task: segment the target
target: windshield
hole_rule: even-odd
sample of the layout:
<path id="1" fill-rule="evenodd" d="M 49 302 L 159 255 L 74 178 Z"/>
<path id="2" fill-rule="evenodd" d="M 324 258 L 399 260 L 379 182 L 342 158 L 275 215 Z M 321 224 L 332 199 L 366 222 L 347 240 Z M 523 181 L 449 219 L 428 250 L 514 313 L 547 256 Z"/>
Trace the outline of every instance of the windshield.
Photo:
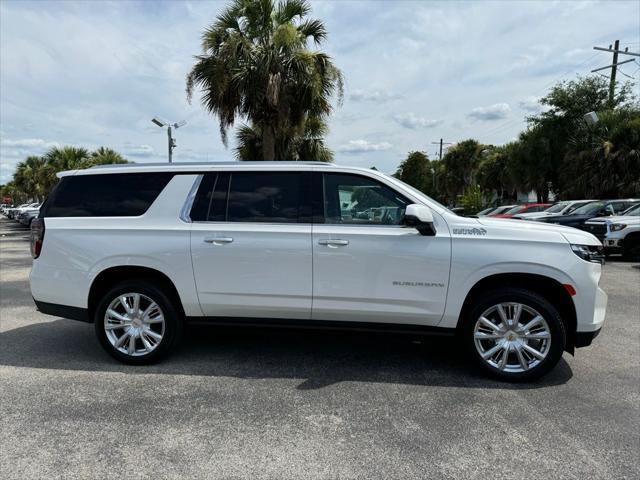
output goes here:
<path id="1" fill-rule="evenodd" d="M 571 215 L 588 215 L 593 214 L 600 210 L 605 204 L 602 202 L 594 202 L 582 206 L 573 211 Z"/>
<path id="2" fill-rule="evenodd" d="M 524 207 L 520 206 L 516 206 L 507 211 L 506 214 L 516 214 L 520 212 L 520 210 Z"/>
<path id="3" fill-rule="evenodd" d="M 565 209 L 571 202 L 560 202 L 556 204 L 545 210 L 545 212 L 552 213 L 558 213 Z"/>
<path id="4" fill-rule="evenodd" d="M 401 184 L 403 186 L 408 189 L 417 196 L 427 199 L 430 202 L 434 204 L 447 212 L 456 214 L 446 207 L 430 197 L 414 187 L 390 175 L 384 174 L 387 178 L 391 180 L 392 182 Z"/>
<path id="5" fill-rule="evenodd" d="M 640 215 L 640 204 L 636 204 L 638 205 L 633 206 L 621 214 L 626 216 L 631 215 Z"/>

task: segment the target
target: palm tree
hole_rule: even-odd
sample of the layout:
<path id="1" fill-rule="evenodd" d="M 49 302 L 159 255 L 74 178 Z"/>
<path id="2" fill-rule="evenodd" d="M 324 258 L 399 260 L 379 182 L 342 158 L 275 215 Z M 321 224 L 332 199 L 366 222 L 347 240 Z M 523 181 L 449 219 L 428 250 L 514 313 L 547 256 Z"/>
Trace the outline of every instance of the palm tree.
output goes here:
<path id="1" fill-rule="evenodd" d="M 287 151 L 285 137 L 295 131 L 304 132 L 307 118 L 312 117 L 322 120 L 333 110 L 329 99 L 337 92 L 339 103 L 343 96 L 343 75 L 326 54 L 308 49 L 310 41 L 319 46 L 327 34 L 324 24 L 318 20 L 306 18 L 311 9 L 306 0 L 282 0 L 276 3 L 272 0 L 235 0 L 205 31 L 202 40 L 203 54 L 196 57 L 196 62 L 188 76 L 186 90 L 189 101 L 198 86 L 202 92 L 201 101 L 205 108 L 219 118 L 222 140 L 227 145 L 227 131 L 239 117 L 248 121 L 252 129 L 261 135 L 261 155 L 252 158 L 267 160 L 286 159 Z"/>
<path id="2" fill-rule="evenodd" d="M 14 183 L 17 189 L 25 193 L 30 199 L 41 200 L 46 193 L 44 184 L 45 180 L 45 172 L 46 162 L 42 157 L 36 156 L 29 156 L 23 161 L 17 164 L 14 176 Z"/>
<path id="3" fill-rule="evenodd" d="M 46 193 L 50 192 L 57 182 L 56 174 L 61 171 L 88 168 L 91 164 L 88 149 L 69 146 L 64 147 L 53 147 L 45 153 L 44 158 L 46 162 L 46 166 L 43 175 L 44 189 Z"/>
<path id="4" fill-rule="evenodd" d="M 301 131 L 290 131 L 289 135 L 281 135 L 280 142 L 277 146 L 278 151 L 284 152 L 282 158 L 286 160 L 332 162 L 334 153 L 323 142 L 328 129 L 324 121 L 315 117 L 307 117 Z M 243 124 L 239 128 L 236 133 L 237 146 L 235 150 L 235 155 L 238 160 L 243 161 L 254 160 L 261 157 L 262 149 L 262 133 L 260 127 Z"/>
<path id="5" fill-rule="evenodd" d="M 89 159 L 93 165 L 114 164 L 122 164 L 129 162 L 117 152 L 112 149 L 102 146 L 90 153 Z"/>

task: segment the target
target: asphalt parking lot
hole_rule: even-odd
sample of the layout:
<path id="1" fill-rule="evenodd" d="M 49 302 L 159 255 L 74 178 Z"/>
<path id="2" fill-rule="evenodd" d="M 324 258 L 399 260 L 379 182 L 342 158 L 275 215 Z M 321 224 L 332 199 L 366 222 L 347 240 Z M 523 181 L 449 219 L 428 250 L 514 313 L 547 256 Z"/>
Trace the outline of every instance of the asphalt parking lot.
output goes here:
<path id="1" fill-rule="evenodd" d="M 536 384 L 513 385 L 487 380 L 466 363 L 453 340 L 349 334 L 190 329 L 178 352 L 163 363 L 150 367 L 131 367 L 118 364 L 99 348 L 92 326 L 36 313 L 28 288 L 30 261 L 27 230 L 2 217 L 0 229 L 0 478 L 272 478 L 276 479 L 321 478 L 507 478 L 530 479 L 640 478 L 640 271 L 635 264 L 612 260 L 605 267 L 602 283 L 610 298 L 606 327 L 590 348 L 578 350 L 576 358 L 567 354 L 552 373 Z"/>

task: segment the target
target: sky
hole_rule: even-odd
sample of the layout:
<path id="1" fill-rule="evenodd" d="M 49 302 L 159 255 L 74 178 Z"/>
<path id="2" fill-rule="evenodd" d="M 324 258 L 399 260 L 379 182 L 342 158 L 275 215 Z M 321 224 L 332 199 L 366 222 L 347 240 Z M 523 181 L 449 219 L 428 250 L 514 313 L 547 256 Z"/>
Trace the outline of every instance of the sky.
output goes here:
<path id="1" fill-rule="evenodd" d="M 324 20 L 330 36 L 320 48 L 331 56 L 346 78 L 344 103 L 332 113 L 327 141 L 339 164 L 376 168 L 392 174 L 409 151 L 426 151 L 431 158 L 437 157 L 439 139 L 452 143 L 473 137 L 484 143 L 501 144 L 513 140 L 526 125 L 525 118 L 540 111 L 539 98 L 557 81 L 570 79 L 611 63 L 611 54 L 592 50 L 595 45 L 607 47 L 616 39 L 632 51 L 640 51 L 640 1 L 478 1 L 472 2 L 311 0 L 312 16 Z M 228 3 L 223 1 L 81 1 L 77 2 L 0 0 L 0 184 L 10 180 L 16 164 L 29 155 L 40 155 L 52 146 L 73 145 L 91 149 L 102 145 L 113 148 L 135 163 L 167 161 L 167 133 L 150 122 L 154 115 L 175 122 L 186 120 L 187 124 L 175 132 L 177 143 L 173 161 L 228 161 L 233 159 L 233 140 L 227 149 L 221 141 L 217 119 L 205 113 L 197 94 L 189 105 L 185 92 L 185 78 L 200 51 L 200 33 Z M 624 74 L 639 78 L 640 63 L 630 63 L 620 68 Z"/>

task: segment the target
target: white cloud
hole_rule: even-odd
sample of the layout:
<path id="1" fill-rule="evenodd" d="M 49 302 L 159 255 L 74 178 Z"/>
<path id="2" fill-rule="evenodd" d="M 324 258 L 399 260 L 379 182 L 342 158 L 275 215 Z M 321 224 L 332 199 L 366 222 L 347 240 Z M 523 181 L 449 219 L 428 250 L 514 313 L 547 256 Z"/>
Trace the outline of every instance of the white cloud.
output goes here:
<path id="1" fill-rule="evenodd" d="M 433 119 L 429 119 L 422 117 L 417 116 L 411 112 L 406 114 L 398 114 L 393 117 L 396 122 L 400 125 L 406 128 L 410 129 L 431 128 L 440 125 L 444 121 Z"/>
<path id="2" fill-rule="evenodd" d="M 518 102 L 520 109 L 530 114 L 537 114 L 545 110 L 547 108 L 540 103 L 540 97 L 530 96 Z"/>
<path id="3" fill-rule="evenodd" d="M 121 148 L 121 152 L 125 155 L 143 157 L 149 157 L 154 155 L 154 150 L 152 146 L 144 144 L 137 145 L 133 144 L 126 144 Z"/>
<path id="4" fill-rule="evenodd" d="M 511 111 L 509 104 L 505 103 L 498 103 L 485 107 L 478 107 L 473 109 L 468 115 L 471 118 L 482 121 L 491 121 L 498 120 L 506 118 Z"/>
<path id="5" fill-rule="evenodd" d="M 349 100 L 356 102 L 385 102 L 390 100 L 394 100 L 402 98 L 402 95 L 377 90 L 373 91 L 353 90 L 349 95 Z"/>
<path id="6" fill-rule="evenodd" d="M 36 138 L 29 138 L 27 139 L 19 139 L 15 140 L 7 139 L 2 139 L 0 143 L 3 147 L 26 149 L 42 150 L 57 146 L 58 146 L 58 142 L 48 142 L 42 139 Z"/>
<path id="7" fill-rule="evenodd" d="M 368 152 L 383 151 L 388 150 L 393 147 L 390 143 L 386 142 L 374 143 L 366 140 L 360 139 L 358 140 L 350 140 L 349 142 L 338 147 L 338 152 L 349 153 L 357 153 Z"/>

